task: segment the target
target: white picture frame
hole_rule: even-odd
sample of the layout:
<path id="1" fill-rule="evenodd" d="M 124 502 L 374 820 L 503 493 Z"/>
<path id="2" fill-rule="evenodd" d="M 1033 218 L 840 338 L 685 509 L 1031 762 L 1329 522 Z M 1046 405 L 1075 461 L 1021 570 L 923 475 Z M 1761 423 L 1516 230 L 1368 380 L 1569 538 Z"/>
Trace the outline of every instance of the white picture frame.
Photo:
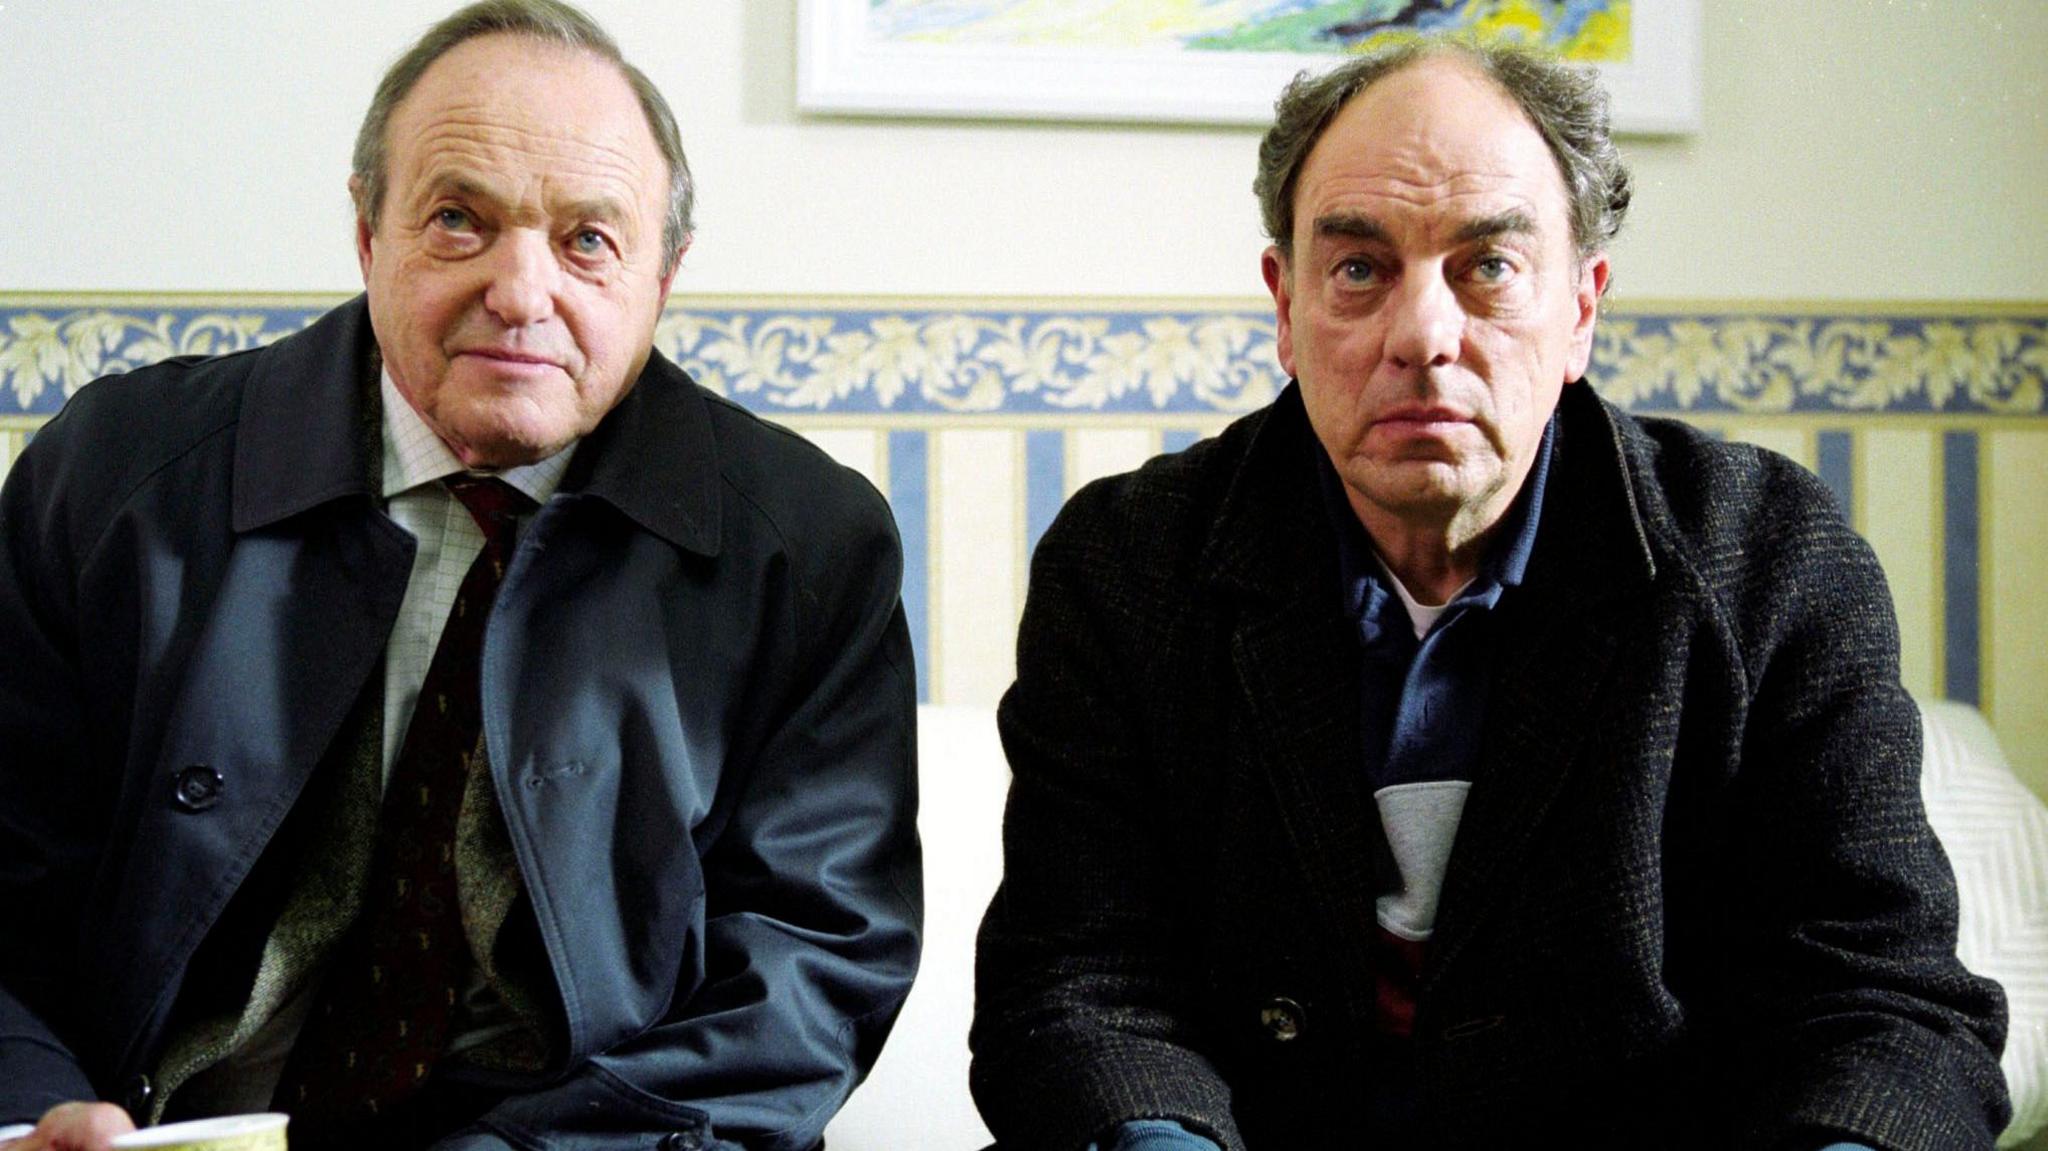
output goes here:
<path id="1" fill-rule="evenodd" d="M 1332 68 L 1342 56 L 1258 52 L 878 42 L 869 32 L 870 0 L 798 0 L 798 107 L 805 112 L 860 116 L 973 118 L 1249 125 L 1267 124 L 1276 94 L 1298 71 Z M 1701 125 L 1699 0 L 1634 0 L 1631 17 L 1635 44 L 1628 63 L 1598 65 L 1613 100 L 1614 128 L 1619 133 L 1664 135 L 1693 133 Z"/>

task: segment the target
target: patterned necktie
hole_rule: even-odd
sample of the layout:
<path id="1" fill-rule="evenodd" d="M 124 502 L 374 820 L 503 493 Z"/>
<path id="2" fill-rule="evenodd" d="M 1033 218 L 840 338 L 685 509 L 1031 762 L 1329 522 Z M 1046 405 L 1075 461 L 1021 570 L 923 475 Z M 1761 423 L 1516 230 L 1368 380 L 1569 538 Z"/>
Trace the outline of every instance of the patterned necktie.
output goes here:
<path id="1" fill-rule="evenodd" d="M 386 1116 L 418 1089 L 448 1046 L 452 1019 L 471 967 L 457 892 L 455 861 L 456 830 L 470 758 L 482 754 L 479 674 L 486 621 L 511 552 L 515 517 L 533 501 L 496 478 L 452 477 L 445 483 L 481 527 L 487 541 L 459 587 L 384 793 L 367 894 L 359 917 L 336 947 L 324 984 L 286 1065 L 272 1105 L 333 1131 Z"/>

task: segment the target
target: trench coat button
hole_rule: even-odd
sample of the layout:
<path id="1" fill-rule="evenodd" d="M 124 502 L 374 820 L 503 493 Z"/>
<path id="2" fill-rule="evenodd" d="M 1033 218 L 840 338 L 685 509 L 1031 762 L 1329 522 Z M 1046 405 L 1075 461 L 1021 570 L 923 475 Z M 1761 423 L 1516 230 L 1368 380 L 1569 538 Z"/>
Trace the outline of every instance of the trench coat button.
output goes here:
<path id="1" fill-rule="evenodd" d="M 147 1112 L 154 1093 L 154 1085 L 147 1075 L 137 1074 L 127 1081 L 122 1096 L 122 1105 L 135 1123 L 139 1126 L 145 1124 L 148 1118 Z"/>
<path id="2" fill-rule="evenodd" d="M 191 765 L 180 770 L 175 777 L 174 797 L 177 806 L 185 812 L 194 813 L 206 811 L 218 803 L 223 789 L 224 779 L 220 772 L 207 765 Z"/>
<path id="3" fill-rule="evenodd" d="M 664 1135 L 658 1144 L 658 1151 L 699 1151 L 702 1145 L 700 1137 L 693 1133 L 677 1131 Z"/>
<path id="4" fill-rule="evenodd" d="M 1305 1024 L 1305 1011 L 1297 1002 L 1289 998 L 1276 996 L 1268 1000 L 1260 1009 L 1260 1022 L 1269 1037 L 1276 1042 L 1284 1043 L 1292 1041 L 1299 1037 Z"/>

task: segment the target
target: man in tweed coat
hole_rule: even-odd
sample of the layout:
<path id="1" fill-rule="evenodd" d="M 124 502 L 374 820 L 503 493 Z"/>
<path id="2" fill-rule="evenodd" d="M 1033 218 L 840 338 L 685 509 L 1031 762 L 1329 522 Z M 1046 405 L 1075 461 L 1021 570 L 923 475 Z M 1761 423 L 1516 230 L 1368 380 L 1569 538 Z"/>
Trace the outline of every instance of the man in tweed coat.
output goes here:
<path id="1" fill-rule="evenodd" d="M 2009 1109 L 1996 1063 L 2005 1021 L 2000 991 L 1956 962 L 1954 880 L 1917 799 L 1918 719 L 1898 680 L 1895 627 L 1880 571 L 1814 479 L 1780 457 L 1613 410 L 1581 383 L 1628 193 L 1597 85 L 1576 71 L 1511 52 L 1436 45 L 1363 58 L 1282 95 L 1258 174 L 1281 364 L 1297 379 L 1276 402 L 1205 443 L 1080 492 L 1040 544 L 1001 733 L 1015 773 L 1005 829 L 1006 877 L 982 927 L 972 1085 L 1003 1151 L 1562 1147 L 1989 1148 Z"/>

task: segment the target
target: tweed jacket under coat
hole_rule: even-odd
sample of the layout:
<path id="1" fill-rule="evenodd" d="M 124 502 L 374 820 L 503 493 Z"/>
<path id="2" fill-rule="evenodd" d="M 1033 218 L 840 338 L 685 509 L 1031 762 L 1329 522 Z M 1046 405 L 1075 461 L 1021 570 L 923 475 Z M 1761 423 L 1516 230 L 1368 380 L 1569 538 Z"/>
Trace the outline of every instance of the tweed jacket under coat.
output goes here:
<path id="1" fill-rule="evenodd" d="M 1839 1134 L 1882 1148 L 1989 1148 L 2009 1109 L 1997 1063 L 2005 1021 L 2001 991 L 1956 962 L 1954 880 L 1918 799 L 1918 714 L 1899 682 L 1891 602 L 1871 552 L 1843 523 L 1823 486 L 1787 460 L 1665 421 L 1630 419 L 1580 385 L 1566 388 L 1542 526 L 1526 579 L 1495 608 L 1499 640 L 1476 773 L 1447 873 L 1415 1027 L 1419 1102 L 1432 1147 L 1566 1146 L 1817 1147 Z M 1216 438 L 1079 492 L 1039 545 L 1001 734 L 1015 774 L 1004 829 L 1006 876 L 981 929 L 972 1085 L 1003 1151 L 1074 1151 L 1134 1116 L 1172 1116 L 1231 1151 L 1378 1145 L 1357 1124 L 1372 1016 L 1378 816 L 1361 780 L 1355 631 L 1341 613 L 1335 548 L 1315 491 L 1312 436 L 1296 388 Z"/>

